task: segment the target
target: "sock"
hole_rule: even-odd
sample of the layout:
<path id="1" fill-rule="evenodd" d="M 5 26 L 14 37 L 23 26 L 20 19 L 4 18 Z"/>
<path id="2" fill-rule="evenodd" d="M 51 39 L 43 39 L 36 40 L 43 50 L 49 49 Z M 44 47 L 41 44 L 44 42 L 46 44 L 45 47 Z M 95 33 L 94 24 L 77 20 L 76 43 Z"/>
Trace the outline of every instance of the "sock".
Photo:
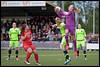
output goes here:
<path id="1" fill-rule="evenodd" d="M 73 40 L 74 46 L 74 55 L 77 56 L 77 51 L 76 44 L 76 40 Z"/>
<path id="2" fill-rule="evenodd" d="M 66 50 L 64 51 L 63 52 L 65 56 L 65 61 L 70 58 L 69 57 L 67 50 Z"/>
<path id="3" fill-rule="evenodd" d="M 77 56 L 79 56 L 79 49 L 77 52 Z"/>
<path id="4" fill-rule="evenodd" d="M 83 51 L 84 55 L 85 59 L 86 57 L 86 51 Z"/>
<path id="5" fill-rule="evenodd" d="M 16 58 L 18 58 L 18 50 L 16 50 L 15 54 L 16 52 Z"/>
<path id="6" fill-rule="evenodd" d="M 34 54 L 34 57 L 37 64 L 39 61 L 38 62 L 39 58 L 38 54 Z"/>
<path id="7" fill-rule="evenodd" d="M 76 40 L 73 41 L 74 45 L 74 51 L 77 51 L 76 44 Z"/>
<path id="8" fill-rule="evenodd" d="M 27 52 L 26 59 L 26 61 L 28 61 L 31 55 L 31 53 L 29 52 Z"/>
<path id="9" fill-rule="evenodd" d="M 69 44 L 68 39 L 68 35 L 66 35 L 65 39 L 66 37 L 66 44 L 67 42 L 66 47 L 67 51 L 69 51 Z"/>
<path id="10" fill-rule="evenodd" d="M 66 49 L 69 53 L 69 44 L 67 42 L 66 47 Z"/>
<path id="11" fill-rule="evenodd" d="M 69 55 L 67 53 L 65 59 L 65 60 L 69 59 Z"/>
<path id="12" fill-rule="evenodd" d="M 10 58 L 11 53 L 11 49 L 9 49 L 8 52 L 8 57 Z"/>

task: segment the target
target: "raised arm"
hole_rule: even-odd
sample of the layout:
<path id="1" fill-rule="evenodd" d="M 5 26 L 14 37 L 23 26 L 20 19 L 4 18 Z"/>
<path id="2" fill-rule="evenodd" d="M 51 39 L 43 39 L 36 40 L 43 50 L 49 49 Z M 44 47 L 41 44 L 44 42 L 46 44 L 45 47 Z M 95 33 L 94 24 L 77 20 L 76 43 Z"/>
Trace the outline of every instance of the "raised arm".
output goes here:
<path id="1" fill-rule="evenodd" d="M 63 16 L 69 15 L 69 13 L 63 10 L 59 7 L 58 6 L 54 8 L 55 11 L 59 17 L 63 18 Z"/>

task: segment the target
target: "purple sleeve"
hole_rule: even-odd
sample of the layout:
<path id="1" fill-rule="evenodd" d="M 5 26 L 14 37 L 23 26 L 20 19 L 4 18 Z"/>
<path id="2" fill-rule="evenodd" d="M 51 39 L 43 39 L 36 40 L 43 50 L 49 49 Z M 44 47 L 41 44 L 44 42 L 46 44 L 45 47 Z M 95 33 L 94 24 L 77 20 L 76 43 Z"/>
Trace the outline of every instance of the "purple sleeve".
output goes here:
<path id="1" fill-rule="evenodd" d="M 64 11 L 61 9 L 58 13 L 57 11 L 57 15 L 61 18 L 63 18 L 64 15 L 65 17 Z"/>

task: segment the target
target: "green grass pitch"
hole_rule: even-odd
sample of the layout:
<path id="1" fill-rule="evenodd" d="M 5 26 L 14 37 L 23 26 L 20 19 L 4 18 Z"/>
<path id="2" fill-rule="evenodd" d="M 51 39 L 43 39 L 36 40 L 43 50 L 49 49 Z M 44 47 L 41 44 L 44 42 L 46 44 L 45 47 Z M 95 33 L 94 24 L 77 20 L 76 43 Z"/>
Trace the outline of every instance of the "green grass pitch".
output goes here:
<path id="1" fill-rule="evenodd" d="M 99 51 L 88 51 L 87 54 L 87 61 L 84 60 L 84 57 L 82 51 L 80 51 L 80 55 L 78 59 L 76 59 L 74 58 L 74 54 L 72 50 L 69 51 L 69 54 L 71 58 L 71 62 L 69 64 L 65 65 L 64 64 L 64 56 L 62 51 L 60 50 L 37 50 L 39 54 L 40 63 L 43 64 L 40 66 L 99 66 Z M 31 55 L 30 62 L 31 64 L 30 65 L 24 64 L 24 60 L 26 55 L 25 51 L 22 49 L 20 49 L 19 54 L 19 61 L 16 61 L 15 58 L 15 51 L 14 50 L 12 51 L 11 60 L 6 60 L 8 55 L 8 50 L 1 50 L 1 66 L 38 66 L 35 64 L 34 55 L 34 54 Z"/>

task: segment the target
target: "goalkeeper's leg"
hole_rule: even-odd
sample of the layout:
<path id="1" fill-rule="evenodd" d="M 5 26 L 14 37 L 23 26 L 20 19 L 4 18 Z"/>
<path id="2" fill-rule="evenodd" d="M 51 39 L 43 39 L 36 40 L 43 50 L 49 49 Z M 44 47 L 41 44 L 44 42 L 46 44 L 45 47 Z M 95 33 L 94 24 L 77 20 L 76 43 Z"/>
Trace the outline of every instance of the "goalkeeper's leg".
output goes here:
<path id="1" fill-rule="evenodd" d="M 86 52 L 87 54 L 86 46 L 86 42 L 82 41 L 84 42 L 82 42 L 83 54 L 85 58 L 86 61 L 88 59 L 86 58 L 87 56 Z"/>
<path id="2" fill-rule="evenodd" d="M 18 47 L 16 47 L 16 52 L 15 50 L 16 57 L 16 61 L 18 61 Z"/>
<path id="3" fill-rule="evenodd" d="M 16 49 L 15 51 L 16 57 L 16 61 L 18 61 L 18 51 L 19 45 L 19 41 L 14 41 Z"/>
<path id="4" fill-rule="evenodd" d="M 69 50 L 69 38 L 68 40 L 69 36 L 67 34 L 65 38 L 66 38 L 66 48 L 68 52 Z"/>
<path id="5" fill-rule="evenodd" d="M 77 57 L 79 57 L 79 50 L 81 46 L 80 43 L 82 42 L 79 41 L 75 41 L 78 43 L 76 44 L 77 50 Z"/>
<path id="6" fill-rule="evenodd" d="M 77 59 L 77 52 L 76 41 L 75 35 L 71 35 L 72 41 L 73 39 L 73 45 L 74 51 L 74 55 Z"/>
<path id="7" fill-rule="evenodd" d="M 66 31 L 66 37 L 65 35 L 66 41 L 66 48 L 68 52 L 69 50 L 69 35 L 68 34 L 69 30 L 67 28 Z"/>
<path id="8" fill-rule="evenodd" d="M 10 49 L 8 51 L 8 60 L 10 60 L 11 52 L 11 46 Z"/>
<path id="9" fill-rule="evenodd" d="M 10 41 L 9 45 L 10 43 L 9 47 L 8 54 L 8 56 L 7 60 L 10 60 L 12 49 L 11 49 L 13 46 L 13 41 Z"/>

